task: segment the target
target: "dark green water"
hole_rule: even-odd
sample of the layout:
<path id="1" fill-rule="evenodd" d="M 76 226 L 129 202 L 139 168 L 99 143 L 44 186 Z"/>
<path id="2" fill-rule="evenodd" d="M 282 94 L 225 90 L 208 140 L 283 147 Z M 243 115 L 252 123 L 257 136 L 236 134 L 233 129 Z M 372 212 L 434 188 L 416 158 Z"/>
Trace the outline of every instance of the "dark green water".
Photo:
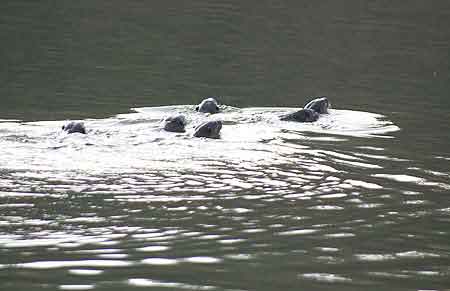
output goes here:
<path id="1" fill-rule="evenodd" d="M 107 290 L 144 289 L 167 290 L 448 290 L 450 271 L 450 200 L 450 2 L 443 0 L 427 1 L 158 1 L 15 1 L 0 3 L 0 118 L 25 121 L 0 123 L 0 290 L 69 290 L 73 288 Z M 300 107 L 312 96 L 328 95 L 335 109 L 381 114 L 401 130 L 385 134 L 392 138 L 362 137 L 351 130 L 371 115 L 349 115 L 344 127 L 327 120 L 320 127 L 303 128 L 275 124 L 241 127 L 233 109 L 222 116 L 226 120 L 223 141 L 197 143 L 185 137 L 180 143 L 144 132 L 158 120 L 151 111 L 142 110 L 151 117 L 129 114 L 131 108 L 198 103 L 206 95 L 220 96 L 221 103 L 235 107 Z M 61 141 L 56 130 L 67 119 L 83 119 L 93 132 L 87 139 Z M 237 143 L 240 136 L 248 143 Z M 224 154 L 204 154 L 217 151 Z"/>

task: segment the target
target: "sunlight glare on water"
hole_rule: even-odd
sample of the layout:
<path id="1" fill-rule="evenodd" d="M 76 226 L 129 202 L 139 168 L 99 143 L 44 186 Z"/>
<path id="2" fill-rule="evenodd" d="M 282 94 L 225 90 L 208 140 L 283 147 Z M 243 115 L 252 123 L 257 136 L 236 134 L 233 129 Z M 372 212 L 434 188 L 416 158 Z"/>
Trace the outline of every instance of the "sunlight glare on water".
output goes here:
<path id="1" fill-rule="evenodd" d="M 104 119 L 86 119 L 87 135 L 63 133 L 60 127 L 67 121 L 49 121 L 33 122 L 5 121 L 0 123 L 1 156 L 0 207 L 4 214 L 0 220 L 0 226 L 11 228 L 10 234 L 0 233 L 0 244 L 5 254 L 17 252 L 30 254 L 1 262 L 0 269 L 15 269 L 19 277 L 22 272 L 52 270 L 80 278 L 98 278 L 94 280 L 76 280 L 60 282 L 59 290 L 90 290 L 109 283 L 100 280 L 116 269 L 130 269 L 130 276 L 119 275 L 119 286 L 186 289 L 191 290 L 215 290 L 221 287 L 198 280 L 179 281 L 168 278 L 165 270 L 176 272 L 200 269 L 206 272 L 237 265 L 244 261 L 259 264 L 265 260 L 286 256 L 301 258 L 286 275 L 308 284 L 340 284 L 355 286 L 381 278 L 376 268 L 348 275 L 333 267 L 330 272 L 316 271 L 307 264 L 345 265 L 348 260 L 357 263 L 394 262 L 398 263 L 421 260 L 439 260 L 447 257 L 440 251 L 418 250 L 398 243 L 411 236 L 419 240 L 422 235 L 409 234 L 407 228 L 388 240 L 392 241 L 389 250 L 374 248 L 369 241 L 344 260 L 346 246 L 361 236 L 370 235 L 370 231 L 401 225 L 404 218 L 427 217 L 433 204 L 417 186 L 431 186 L 438 192 L 448 188 L 448 173 L 431 169 L 424 171 L 409 160 L 393 155 L 380 146 L 383 140 L 389 141 L 399 128 L 382 115 L 365 112 L 334 109 L 314 123 L 281 122 L 277 116 L 296 110 L 292 108 L 236 108 L 224 106 L 222 113 L 211 115 L 196 113 L 191 105 L 137 108 L 133 112 Z M 220 140 L 192 137 L 194 127 L 200 123 L 215 118 L 224 123 Z M 161 119 L 175 113 L 183 113 L 189 121 L 185 133 L 163 132 Z M 292 252 L 284 254 L 274 251 L 273 247 L 291 243 Z M 409 163 L 409 173 L 399 172 L 393 163 Z M 139 270 L 159 270 L 151 277 L 143 276 Z M 392 193 L 392 187 L 404 187 L 402 195 Z M 49 255 L 33 256 L 35 250 L 42 250 Z M 408 269 L 403 271 L 420 272 L 428 270 Z M 371 144 L 374 139 L 380 140 L 377 147 Z M 393 210 L 387 202 L 401 207 Z M 411 207 L 423 207 L 418 212 Z M 440 213 L 448 215 L 444 208 Z"/>
<path id="2" fill-rule="evenodd" d="M 330 115 L 326 115 L 317 123 L 306 124 L 278 121 L 277 116 L 296 109 L 238 109 L 230 108 L 223 113 L 208 117 L 196 114 L 189 114 L 190 107 L 174 107 L 146 108 L 135 109 L 140 113 L 121 114 L 116 117 L 102 120 L 85 120 L 88 135 L 73 134 L 67 135 L 58 129 L 65 123 L 56 121 L 26 123 L 14 122 L 1 123 L 2 142 L 3 154 L 0 161 L 3 168 L 22 172 L 14 174 L 39 178 L 43 171 L 55 172 L 55 176 L 67 171 L 103 174 L 118 172 L 145 170 L 191 170 L 201 167 L 215 167 L 223 163 L 237 164 L 247 162 L 260 164 L 285 163 L 292 162 L 289 156 L 309 147 L 284 142 L 287 138 L 306 139 L 305 132 L 316 132 L 329 134 L 370 136 L 397 130 L 396 126 L 385 120 L 381 120 L 382 116 L 369 113 L 333 110 Z M 212 118 L 222 120 L 225 125 L 222 131 L 220 140 L 192 139 L 193 125 Z M 160 122 L 163 118 L 177 112 L 184 113 L 190 122 L 186 134 L 175 134 L 162 131 Z M 14 153 L 15 159 L 7 158 Z"/>

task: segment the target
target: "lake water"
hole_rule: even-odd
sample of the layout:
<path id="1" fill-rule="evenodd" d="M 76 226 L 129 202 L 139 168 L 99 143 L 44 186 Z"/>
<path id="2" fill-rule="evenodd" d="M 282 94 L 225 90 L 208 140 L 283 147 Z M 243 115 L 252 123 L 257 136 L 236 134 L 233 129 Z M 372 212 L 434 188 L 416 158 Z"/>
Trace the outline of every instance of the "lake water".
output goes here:
<path id="1" fill-rule="evenodd" d="M 110 1 L 3 1 L 0 13 L 0 101 L 0 290 L 225 290 L 229 291 L 296 290 L 449 290 L 450 286 L 450 61 L 450 2 L 442 0 L 428 1 L 259 1 Z M 333 108 L 314 123 L 281 122 L 277 116 L 297 110 L 313 97 L 327 95 Z M 193 138 L 193 126 L 212 118 L 224 121 L 220 139 Z M 182 112 L 189 122 L 186 133 L 169 133 L 161 130 L 162 118 Z M 195 105 L 207 96 L 218 96 L 222 112 L 215 115 L 195 113 Z M 61 126 L 70 120 L 83 120 L 88 130 L 87 135 L 62 133 Z"/>

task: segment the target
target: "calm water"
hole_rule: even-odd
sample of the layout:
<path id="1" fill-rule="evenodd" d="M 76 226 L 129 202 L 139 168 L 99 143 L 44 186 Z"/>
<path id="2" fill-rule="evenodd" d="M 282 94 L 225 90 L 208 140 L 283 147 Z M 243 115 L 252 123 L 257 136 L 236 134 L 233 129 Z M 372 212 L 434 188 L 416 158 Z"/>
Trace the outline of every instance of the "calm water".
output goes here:
<path id="1" fill-rule="evenodd" d="M 0 12 L 0 101 L 0 290 L 303 290 L 450 290 L 450 75 L 450 1 L 320 1 L 177 1 L 160 1 L 2 1 Z M 334 108 L 312 125 L 279 121 L 277 115 L 293 111 L 317 95 L 328 95 Z M 193 126 L 210 118 L 224 121 L 221 139 L 211 140 L 192 138 Z M 161 132 L 161 118 L 174 113 L 185 113 L 189 122 L 186 134 Z M 222 113 L 211 117 L 194 112 L 194 105 L 207 95 L 220 95 Z M 70 119 L 84 120 L 88 135 L 65 135 L 59 128 Z"/>

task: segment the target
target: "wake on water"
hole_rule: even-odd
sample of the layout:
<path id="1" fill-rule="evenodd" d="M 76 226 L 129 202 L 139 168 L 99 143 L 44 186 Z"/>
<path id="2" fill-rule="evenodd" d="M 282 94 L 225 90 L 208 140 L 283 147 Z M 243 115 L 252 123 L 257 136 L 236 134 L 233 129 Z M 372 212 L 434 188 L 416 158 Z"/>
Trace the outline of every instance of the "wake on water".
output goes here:
<path id="1" fill-rule="evenodd" d="M 226 173 L 229 167 L 241 167 L 254 168 L 285 164 L 302 164 L 323 154 L 313 146 L 315 140 L 320 141 L 342 142 L 351 137 L 376 138 L 389 138 L 389 133 L 400 129 L 382 115 L 366 112 L 332 109 L 329 114 L 322 115 L 316 123 L 299 123 L 279 120 L 278 116 L 295 111 L 295 108 L 246 108 L 242 109 L 224 106 L 221 113 L 212 115 L 197 113 L 192 105 L 172 106 L 135 108 L 132 113 L 122 114 L 107 119 L 88 119 L 83 121 L 88 131 L 86 135 L 78 134 L 66 134 L 60 128 L 66 122 L 54 121 L 26 122 L 2 120 L 0 124 L 0 170 L 3 174 L 0 190 L 18 189 L 22 191 L 33 191 L 33 179 L 45 179 L 45 187 L 49 187 L 50 181 L 58 181 L 74 179 L 81 181 L 77 185 L 86 184 L 86 180 L 109 189 L 108 182 L 112 176 L 119 176 L 125 173 L 154 173 L 158 175 L 169 172 L 187 172 L 206 171 Z M 224 125 L 221 132 L 221 138 L 216 140 L 192 137 L 194 127 L 203 121 L 221 119 Z M 188 122 L 185 133 L 174 133 L 163 131 L 161 121 L 166 117 L 177 113 L 185 115 Z M 22 188 L 17 182 L 22 176 L 27 182 Z"/>

